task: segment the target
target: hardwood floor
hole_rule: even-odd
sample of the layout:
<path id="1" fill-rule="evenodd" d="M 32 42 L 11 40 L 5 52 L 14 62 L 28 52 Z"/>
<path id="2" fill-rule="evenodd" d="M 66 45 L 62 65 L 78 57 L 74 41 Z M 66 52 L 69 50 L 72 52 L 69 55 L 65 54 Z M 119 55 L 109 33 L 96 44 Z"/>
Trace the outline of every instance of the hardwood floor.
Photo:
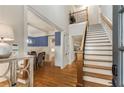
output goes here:
<path id="1" fill-rule="evenodd" d="M 74 63 L 71 65 L 66 66 L 64 69 L 60 69 L 60 68 L 53 65 L 54 64 L 50 62 L 46 62 L 41 68 L 36 71 L 34 71 L 34 87 L 75 87 L 77 82 L 77 77 L 76 64 Z M 8 83 L 9 84 L 6 80 L 5 82 L 0 83 L 0 87 L 9 87 Z M 23 84 L 18 82 L 17 85 L 17 87 L 27 87 L 27 85 Z"/>
<path id="2" fill-rule="evenodd" d="M 36 71 L 33 73 L 35 73 L 34 76 L 34 87 L 74 87 L 76 86 L 77 78 L 76 64 L 74 63 L 71 65 L 66 66 L 64 69 L 60 69 L 59 67 L 56 67 L 52 64 L 54 63 L 46 62 L 43 67 L 42 67 Z"/>

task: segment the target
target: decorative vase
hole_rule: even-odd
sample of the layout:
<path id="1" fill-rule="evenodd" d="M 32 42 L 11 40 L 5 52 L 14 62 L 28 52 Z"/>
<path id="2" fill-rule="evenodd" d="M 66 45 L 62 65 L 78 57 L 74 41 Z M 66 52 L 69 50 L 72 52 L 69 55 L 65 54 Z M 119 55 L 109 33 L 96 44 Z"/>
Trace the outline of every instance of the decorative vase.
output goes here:
<path id="1" fill-rule="evenodd" d="M 0 58 L 6 58 L 10 57 L 10 56 L 12 52 L 12 48 L 9 44 L 2 42 L 0 42 Z"/>

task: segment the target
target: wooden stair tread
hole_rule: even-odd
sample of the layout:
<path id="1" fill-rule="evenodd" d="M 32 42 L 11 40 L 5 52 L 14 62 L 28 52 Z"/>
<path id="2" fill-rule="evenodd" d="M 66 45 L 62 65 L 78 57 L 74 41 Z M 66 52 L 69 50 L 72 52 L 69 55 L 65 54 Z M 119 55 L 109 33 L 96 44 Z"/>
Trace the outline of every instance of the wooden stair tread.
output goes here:
<path id="1" fill-rule="evenodd" d="M 112 70 L 112 67 L 100 66 L 96 65 L 84 64 L 84 67 L 94 68 L 98 69 L 111 70 Z"/>
<path id="2" fill-rule="evenodd" d="M 98 47 L 103 46 L 101 47 L 106 46 L 113 46 L 111 45 L 85 45 L 85 47 Z"/>
<path id="3" fill-rule="evenodd" d="M 102 46 L 109 45 L 109 46 L 113 44 L 107 43 L 85 43 L 86 45 L 84 46 Z"/>
<path id="4" fill-rule="evenodd" d="M 93 55 L 98 56 L 96 55 L 101 56 L 112 56 L 112 54 L 93 54 L 89 53 L 91 54 L 85 53 L 87 55 Z"/>
<path id="5" fill-rule="evenodd" d="M 84 59 L 92 60 L 105 61 L 111 61 L 112 62 L 113 61 L 112 56 L 107 56 L 95 55 L 89 55 L 85 54 L 84 57 Z"/>
<path id="6" fill-rule="evenodd" d="M 87 76 L 99 78 L 103 79 L 112 80 L 112 76 L 110 75 L 101 74 L 97 73 L 87 72 L 85 71 L 84 73 L 82 70 L 82 74 L 83 72 L 86 77 Z"/>
<path id="7" fill-rule="evenodd" d="M 84 80 L 84 86 L 87 87 L 110 87 L 110 86 L 102 84 L 92 82 Z"/>

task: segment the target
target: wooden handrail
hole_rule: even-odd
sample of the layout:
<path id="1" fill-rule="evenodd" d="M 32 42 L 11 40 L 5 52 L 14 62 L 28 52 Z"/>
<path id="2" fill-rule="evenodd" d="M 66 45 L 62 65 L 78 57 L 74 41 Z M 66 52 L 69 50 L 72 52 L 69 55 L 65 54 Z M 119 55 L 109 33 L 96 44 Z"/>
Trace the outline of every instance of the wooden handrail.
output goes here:
<path id="1" fill-rule="evenodd" d="M 83 30 L 82 42 L 81 43 L 80 51 L 83 51 L 85 42 L 85 40 L 86 36 L 85 38 L 86 34 L 88 23 L 86 21 L 86 25 Z"/>
<path id="2" fill-rule="evenodd" d="M 108 26 L 111 30 L 112 32 L 112 21 L 105 16 L 101 13 L 101 17 L 102 21 L 104 21 Z"/>
<path id="3" fill-rule="evenodd" d="M 77 71 L 77 87 L 84 86 L 83 76 L 84 76 L 83 70 L 84 60 L 84 52 L 85 44 L 87 29 L 88 25 L 86 21 L 86 25 L 84 29 L 83 30 L 82 43 L 79 51 L 76 51 L 75 55 L 76 53 L 76 57 Z"/>

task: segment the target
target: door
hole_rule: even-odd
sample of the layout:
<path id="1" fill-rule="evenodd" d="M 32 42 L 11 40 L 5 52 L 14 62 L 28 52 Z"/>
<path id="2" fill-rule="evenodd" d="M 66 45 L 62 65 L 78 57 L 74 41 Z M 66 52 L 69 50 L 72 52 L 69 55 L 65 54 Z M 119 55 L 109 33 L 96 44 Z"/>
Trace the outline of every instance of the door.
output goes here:
<path id="1" fill-rule="evenodd" d="M 69 36 L 68 32 L 65 32 L 64 35 L 64 47 L 63 45 L 64 51 L 64 65 L 67 65 L 69 62 Z"/>
<path id="2" fill-rule="evenodd" d="M 115 87 L 120 86 L 120 87 L 124 86 L 124 6 L 118 5 L 114 6 L 113 7 L 113 65 L 112 69 L 113 75 L 113 86 L 117 86 Z"/>

